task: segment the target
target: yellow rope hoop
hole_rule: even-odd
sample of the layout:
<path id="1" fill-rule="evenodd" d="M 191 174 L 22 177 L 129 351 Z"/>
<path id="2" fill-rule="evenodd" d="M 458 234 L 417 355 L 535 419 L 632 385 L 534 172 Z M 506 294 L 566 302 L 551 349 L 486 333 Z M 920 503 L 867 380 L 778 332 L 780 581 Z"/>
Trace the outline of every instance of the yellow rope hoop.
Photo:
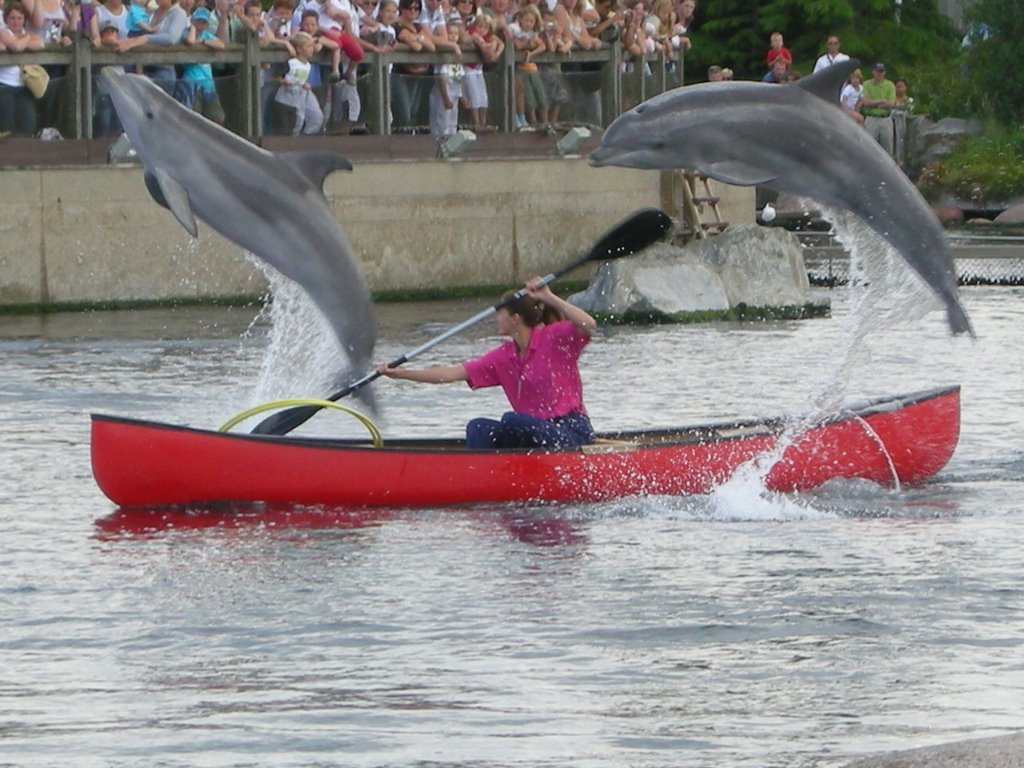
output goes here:
<path id="1" fill-rule="evenodd" d="M 341 404 L 332 401 L 320 399 L 308 399 L 302 398 L 273 401 L 256 406 L 236 415 L 223 424 L 217 431 L 222 432 L 227 432 L 236 425 L 252 416 L 271 410 L 301 406 L 312 406 L 332 409 L 346 413 L 360 421 L 370 434 L 374 447 L 379 448 L 383 447 L 383 440 L 380 432 L 372 420 L 360 412 Z"/>

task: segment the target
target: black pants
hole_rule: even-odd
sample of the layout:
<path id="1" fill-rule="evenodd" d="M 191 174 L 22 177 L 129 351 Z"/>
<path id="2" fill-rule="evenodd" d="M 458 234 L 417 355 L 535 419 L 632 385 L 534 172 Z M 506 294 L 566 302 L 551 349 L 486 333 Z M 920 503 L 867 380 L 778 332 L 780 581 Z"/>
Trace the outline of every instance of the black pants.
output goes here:
<path id="1" fill-rule="evenodd" d="M 594 434 L 589 418 L 584 414 L 572 413 L 560 419 L 544 420 L 514 412 L 506 412 L 500 421 L 483 418 L 474 419 L 467 424 L 467 447 L 474 450 L 493 448 L 539 447 L 554 448 L 573 448 L 593 442 Z"/>
<path id="2" fill-rule="evenodd" d="M 12 132 L 17 135 L 31 137 L 37 132 L 37 116 L 35 100 L 27 87 L 16 87 L 0 84 L 0 132 Z"/>

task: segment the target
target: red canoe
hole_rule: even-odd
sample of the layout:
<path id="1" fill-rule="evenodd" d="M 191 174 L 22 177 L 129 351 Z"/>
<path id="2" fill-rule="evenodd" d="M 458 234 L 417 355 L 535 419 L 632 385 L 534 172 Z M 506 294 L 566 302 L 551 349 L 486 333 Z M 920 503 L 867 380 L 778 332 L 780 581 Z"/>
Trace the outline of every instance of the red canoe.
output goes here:
<path id="1" fill-rule="evenodd" d="M 684 428 L 603 434 L 595 445 L 568 451 L 518 450 L 472 452 L 455 440 L 394 440 L 377 449 L 367 441 L 230 434 L 93 414 L 91 446 L 93 473 L 104 494 L 121 507 L 147 507 L 216 502 L 257 502 L 342 505 L 368 507 L 444 506 L 475 503 L 594 501 L 648 494 L 686 495 L 706 493 L 725 480 L 744 462 L 773 449 L 787 425 L 780 419 L 741 421 Z M 921 483 L 936 474 L 951 458 L 959 438 L 960 412 L 959 386 L 867 401 L 808 428 L 795 437 L 767 476 L 767 488 L 784 492 L 810 489 L 834 478 L 862 478 L 887 486 Z"/>

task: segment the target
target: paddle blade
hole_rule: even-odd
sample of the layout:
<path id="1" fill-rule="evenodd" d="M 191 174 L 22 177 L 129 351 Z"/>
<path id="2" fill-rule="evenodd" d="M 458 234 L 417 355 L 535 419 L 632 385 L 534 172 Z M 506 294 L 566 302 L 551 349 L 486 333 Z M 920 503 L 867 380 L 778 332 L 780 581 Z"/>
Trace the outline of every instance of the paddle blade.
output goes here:
<path id="1" fill-rule="evenodd" d="M 615 259 L 631 255 L 665 238 L 673 226 L 671 218 L 661 210 L 653 208 L 645 208 L 637 211 L 608 232 L 596 243 L 587 256 L 587 261 L 601 261 Z"/>
<path id="2" fill-rule="evenodd" d="M 282 436 L 287 434 L 301 425 L 322 409 L 320 406 L 297 406 L 276 413 L 262 420 L 251 430 L 251 434 L 260 434 Z"/>

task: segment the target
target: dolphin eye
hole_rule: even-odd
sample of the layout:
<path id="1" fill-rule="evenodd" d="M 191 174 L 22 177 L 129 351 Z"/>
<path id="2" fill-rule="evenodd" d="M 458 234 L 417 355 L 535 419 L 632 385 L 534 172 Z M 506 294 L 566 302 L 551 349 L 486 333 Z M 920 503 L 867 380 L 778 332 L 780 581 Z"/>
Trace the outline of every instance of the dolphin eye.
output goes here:
<path id="1" fill-rule="evenodd" d="M 666 143 L 663 141 L 655 141 L 652 146 L 654 150 L 660 151 L 666 149 Z"/>
<path id="2" fill-rule="evenodd" d="M 155 118 L 154 114 L 151 110 L 147 109 L 144 114 L 146 118 L 151 120 Z"/>

